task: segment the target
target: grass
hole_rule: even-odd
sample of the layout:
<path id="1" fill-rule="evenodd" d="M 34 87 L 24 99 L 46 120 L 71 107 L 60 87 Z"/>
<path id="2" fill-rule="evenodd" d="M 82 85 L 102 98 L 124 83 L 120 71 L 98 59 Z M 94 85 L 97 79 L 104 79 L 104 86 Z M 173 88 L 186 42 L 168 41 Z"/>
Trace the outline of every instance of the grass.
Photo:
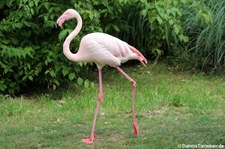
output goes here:
<path id="1" fill-rule="evenodd" d="M 117 71 L 111 68 L 104 69 L 104 99 L 101 105 L 97 121 L 96 136 L 95 142 L 91 145 L 82 144 L 81 139 L 89 136 L 98 93 L 97 71 L 91 72 L 90 77 L 96 84 L 94 88 L 84 88 L 76 89 L 71 85 L 66 89 L 60 89 L 54 92 L 32 95 L 25 95 L 15 98 L 5 97 L 0 99 L 0 148 L 4 149 L 19 148 L 23 149 L 60 148 L 145 148 L 178 148 L 178 144 L 195 145 L 200 144 L 225 145 L 225 121 L 224 117 L 225 109 L 225 78 L 216 76 L 206 76 L 199 74 L 193 74 L 189 72 L 177 72 L 162 64 L 154 66 L 150 65 L 146 68 L 135 66 L 127 66 L 122 68 L 135 79 L 138 85 L 136 99 L 137 119 L 139 123 L 140 137 L 134 137 L 133 133 L 131 111 L 131 84 L 126 81 Z"/>

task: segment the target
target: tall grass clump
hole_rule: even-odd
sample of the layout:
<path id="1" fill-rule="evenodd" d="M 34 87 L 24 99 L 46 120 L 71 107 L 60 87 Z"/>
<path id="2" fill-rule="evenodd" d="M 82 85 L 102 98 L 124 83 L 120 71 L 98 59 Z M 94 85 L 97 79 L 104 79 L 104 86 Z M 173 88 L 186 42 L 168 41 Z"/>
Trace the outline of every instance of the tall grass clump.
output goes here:
<path id="1" fill-rule="evenodd" d="M 205 5 L 210 9 L 211 13 L 211 18 L 212 18 L 209 24 L 207 25 L 205 24 L 201 21 L 196 21 L 196 19 L 191 16 L 191 13 L 189 13 L 189 17 L 186 18 L 185 25 L 186 31 L 191 40 L 189 44 L 187 49 L 187 53 L 190 57 L 188 58 L 192 59 L 193 67 L 199 68 L 204 71 L 211 72 L 209 73 L 223 72 L 225 67 L 225 14 L 225 1 L 223 0 L 210 0 L 208 1 L 204 1 Z"/>

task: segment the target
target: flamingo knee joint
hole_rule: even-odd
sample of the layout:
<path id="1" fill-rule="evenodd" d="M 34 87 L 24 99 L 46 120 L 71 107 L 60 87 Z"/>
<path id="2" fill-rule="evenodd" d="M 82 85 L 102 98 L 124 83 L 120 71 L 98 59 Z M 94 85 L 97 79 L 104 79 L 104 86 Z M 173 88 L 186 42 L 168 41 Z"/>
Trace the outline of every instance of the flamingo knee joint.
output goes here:
<path id="1" fill-rule="evenodd" d="M 137 85 L 135 81 L 133 81 L 132 84 L 132 88 L 136 88 Z"/>
<path id="2" fill-rule="evenodd" d="M 103 94 L 99 94 L 98 99 L 98 101 L 102 101 L 103 97 Z"/>

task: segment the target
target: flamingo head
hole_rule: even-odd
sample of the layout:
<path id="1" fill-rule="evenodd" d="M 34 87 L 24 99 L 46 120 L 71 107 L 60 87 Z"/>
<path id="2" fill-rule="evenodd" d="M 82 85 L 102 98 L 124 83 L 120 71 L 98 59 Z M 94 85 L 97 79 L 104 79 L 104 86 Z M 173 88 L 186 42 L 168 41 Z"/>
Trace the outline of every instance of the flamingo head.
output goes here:
<path id="1" fill-rule="evenodd" d="M 61 27 L 63 25 L 64 21 L 69 20 L 73 18 L 76 18 L 76 15 L 79 13 L 75 10 L 73 9 L 69 9 L 65 11 L 57 20 L 57 24 Z"/>

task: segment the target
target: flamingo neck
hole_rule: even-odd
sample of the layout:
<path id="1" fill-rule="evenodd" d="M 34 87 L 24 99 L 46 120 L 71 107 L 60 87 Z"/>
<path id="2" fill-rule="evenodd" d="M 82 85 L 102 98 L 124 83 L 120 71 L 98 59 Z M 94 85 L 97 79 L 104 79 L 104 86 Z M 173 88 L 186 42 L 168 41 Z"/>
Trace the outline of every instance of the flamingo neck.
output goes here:
<path id="1" fill-rule="evenodd" d="M 80 31 L 82 27 L 82 19 L 81 17 L 77 12 L 74 17 L 77 19 L 77 25 L 75 29 L 69 34 L 65 41 L 63 45 L 63 52 L 64 54 L 69 60 L 78 62 L 79 61 L 79 57 L 77 53 L 75 54 L 70 51 L 70 44 L 73 39 L 77 36 Z"/>

